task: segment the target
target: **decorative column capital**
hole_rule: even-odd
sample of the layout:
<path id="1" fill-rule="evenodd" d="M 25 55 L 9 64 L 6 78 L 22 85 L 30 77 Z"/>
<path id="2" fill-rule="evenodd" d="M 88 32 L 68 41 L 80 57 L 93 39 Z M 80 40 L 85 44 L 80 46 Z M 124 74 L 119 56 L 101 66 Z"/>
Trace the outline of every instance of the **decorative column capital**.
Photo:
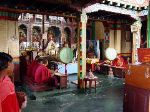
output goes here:
<path id="1" fill-rule="evenodd" d="M 83 10 L 82 9 L 81 20 L 82 23 L 87 23 L 87 15 L 85 11 Z"/>
<path id="2" fill-rule="evenodd" d="M 137 31 L 141 30 L 142 24 L 140 19 L 139 19 L 131 25 L 131 32 L 139 32 Z"/>

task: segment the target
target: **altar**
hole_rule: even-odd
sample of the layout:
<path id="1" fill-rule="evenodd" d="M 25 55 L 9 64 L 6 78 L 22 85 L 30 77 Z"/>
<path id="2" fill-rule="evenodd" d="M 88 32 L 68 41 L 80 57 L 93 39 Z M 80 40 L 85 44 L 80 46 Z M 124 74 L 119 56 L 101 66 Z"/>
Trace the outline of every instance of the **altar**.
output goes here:
<path id="1" fill-rule="evenodd" d="M 91 69 L 91 71 L 95 71 L 95 63 L 98 63 L 99 62 L 99 58 L 87 58 L 86 63 L 86 67 L 87 71 Z"/>

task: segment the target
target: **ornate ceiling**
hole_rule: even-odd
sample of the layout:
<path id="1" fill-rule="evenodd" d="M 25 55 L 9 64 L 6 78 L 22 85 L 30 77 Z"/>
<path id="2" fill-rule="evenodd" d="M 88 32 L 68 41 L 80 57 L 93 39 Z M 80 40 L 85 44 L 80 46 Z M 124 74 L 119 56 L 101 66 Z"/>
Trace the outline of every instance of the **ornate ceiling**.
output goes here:
<path id="1" fill-rule="evenodd" d="M 142 1 L 144 0 L 0 0 L 0 10 L 11 11 L 21 13 L 25 13 L 40 14 L 51 15 L 60 16 L 71 17 L 75 17 L 80 14 L 81 14 L 81 9 L 85 8 L 94 4 L 97 3 L 101 5 L 103 5 L 110 6 L 114 8 L 112 11 L 106 10 L 102 10 L 100 9 L 95 12 L 96 11 L 90 12 L 88 12 L 88 16 L 91 18 L 103 20 L 103 19 L 108 20 L 116 20 L 116 21 L 121 19 L 122 21 L 127 20 L 131 21 L 135 19 L 131 15 L 127 15 L 123 13 L 119 13 L 115 12 L 115 9 L 120 8 L 121 10 L 136 11 L 147 9 L 146 5 L 144 8 L 141 4 L 141 7 L 137 7 L 140 5 L 135 6 L 131 4 L 133 4 L 132 2 L 135 1 Z M 148 2 L 145 2 L 148 0 L 145 0 L 144 3 L 144 4 Z M 130 2 L 126 2 L 129 1 L 131 1 Z M 129 3 L 130 5 L 128 5 Z M 101 8 L 103 8 L 102 6 Z M 122 4 L 123 3 L 125 4 Z M 108 8 L 109 10 L 109 7 Z"/>

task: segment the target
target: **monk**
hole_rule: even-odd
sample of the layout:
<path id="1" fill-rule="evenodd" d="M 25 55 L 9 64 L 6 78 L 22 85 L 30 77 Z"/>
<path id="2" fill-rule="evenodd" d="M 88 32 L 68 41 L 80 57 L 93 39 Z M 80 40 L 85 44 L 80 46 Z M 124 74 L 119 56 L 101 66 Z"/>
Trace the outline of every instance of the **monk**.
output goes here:
<path id="1" fill-rule="evenodd" d="M 123 57 L 119 54 L 119 56 L 118 54 L 116 59 L 112 61 L 112 66 L 121 67 L 122 67 L 126 68 L 127 64 L 127 63 Z"/>
<path id="2" fill-rule="evenodd" d="M 35 72 L 34 79 L 35 82 L 40 84 L 41 83 L 47 83 L 54 87 L 57 87 L 58 83 L 57 79 L 56 78 L 52 72 L 47 68 L 48 62 L 48 60 L 47 59 L 43 59 L 37 68 Z"/>
<path id="3" fill-rule="evenodd" d="M 14 66 L 12 62 L 13 58 L 9 55 L 3 52 L 0 52 L 0 112 L 19 112 L 20 110 L 18 100 L 15 92 L 15 88 L 13 83 L 12 83 L 10 78 L 9 77 L 12 73 L 13 75 L 13 72 Z"/>
<path id="4" fill-rule="evenodd" d="M 28 78 L 32 78 L 33 80 L 35 72 L 37 68 L 39 65 L 40 61 L 40 57 L 38 55 L 35 57 L 35 61 L 34 59 L 28 67 L 27 74 Z"/>

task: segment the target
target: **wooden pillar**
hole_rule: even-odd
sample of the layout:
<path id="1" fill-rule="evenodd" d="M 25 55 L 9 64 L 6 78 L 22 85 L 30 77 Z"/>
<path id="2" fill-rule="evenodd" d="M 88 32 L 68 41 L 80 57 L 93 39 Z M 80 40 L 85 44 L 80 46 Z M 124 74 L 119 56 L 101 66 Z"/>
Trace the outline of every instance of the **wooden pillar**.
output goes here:
<path id="1" fill-rule="evenodd" d="M 133 42 L 132 55 L 132 63 L 134 63 L 138 62 L 138 58 L 137 49 L 140 48 L 141 32 L 141 27 L 142 25 L 140 19 L 137 21 L 132 25 L 131 26 L 131 31 L 133 34 Z"/>
<path id="2" fill-rule="evenodd" d="M 78 26 L 78 37 L 79 35 L 79 31 L 80 33 L 80 38 L 78 40 L 78 55 L 79 53 L 78 58 L 78 80 L 79 88 L 83 88 L 83 83 L 82 83 L 84 78 L 86 75 L 86 30 L 87 16 L 85 12 L 84 11 L 83 9 L 81 16 L 80 28 L 80 30 Z"/>
<path id="3" fill-rule="evenodd" d="M 81 36 L 81 44 L 82 58 L 82 77 L 81 75 L 82 79 L 86 76 L 86 30 L 87 16 L 86 14 L 83 10 L 81 15 L 82 29 L 82 33 L 80 34 Z"/>

